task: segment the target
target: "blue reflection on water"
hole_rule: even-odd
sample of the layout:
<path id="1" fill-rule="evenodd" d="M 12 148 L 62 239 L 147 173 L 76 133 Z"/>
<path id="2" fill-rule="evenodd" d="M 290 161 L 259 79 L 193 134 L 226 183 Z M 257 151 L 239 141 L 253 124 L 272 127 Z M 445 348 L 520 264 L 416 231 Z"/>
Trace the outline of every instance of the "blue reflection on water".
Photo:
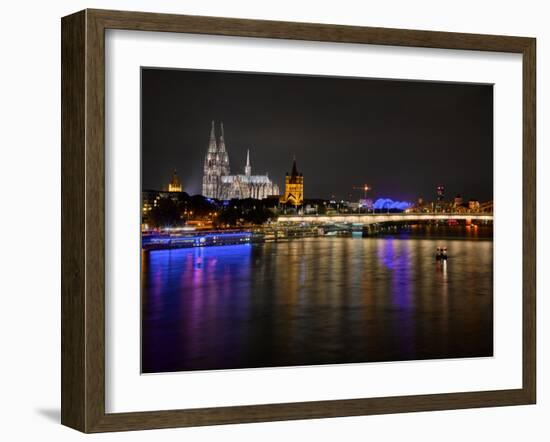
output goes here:
<path id="1" fill-rule="evenodd" d="M 145 254 L 148 272 L 144 282 L 143 323 L 143 341 L 147 359 L 154 367 L 156 362 L 163 365 L 157 369 L 162 372 L 166 367 L 180 362 L 182 353 L 192 364 L 200 364 L 205 355 L 201 347 L 205 341 L 218 342 L 216 354 L 211 354 L 205 364 L 214 364 L 219 360 L 227 361 L 237 356 L 242 342 L 238 329 L 229 327 L 227 322 L 237 317 L 245 319 L 249 311 L 250 288 L 251 256 L 252 246 L 242 245 L 152 251 Z"/>
<path id="2" fill-rule="evenodd" d="M 378 257 L 382 264 L 390 271 L 391 285 L 391 297 L 394 308 L 398 310 L 400 319 L 396 324 L 398 329 L 395 331 L 399 336 L 399 344 L 403 355 L 413 355 L 415 350 L 414 345 L 415 344 L 414 335 L 415 334 L 413 317 L 414 311 L 414 287 L 415 281 L 412 272 L 412 257 L 410 251 L 410 242 L 389 238 L 384 241 L 382 246 L 378 248 Z"/>
<path id="3" fill-rule="evenodd" d="M 392 290 L 394 303 L 403 308 L 407 308 L 411 306 L 412 296 L 412 284 L 415 282 L 411 279 L 412 263 L 409 242 L 393 239 L 385 239 L 383 246 L 378 248 L 378 256 L 383 265 L 391 271 Z"/>
<path id="4" fill-rule="evenodd" d="M 322 364 L 492 355 L 492 243 L 488 241 L 448 241 L 452 257 L 442 273 L 432 255 L 440 240 L 393 239 L 321 238 L 261 244 L 182 249 L 142 252 L 142 371 L 147 372 Z"/>

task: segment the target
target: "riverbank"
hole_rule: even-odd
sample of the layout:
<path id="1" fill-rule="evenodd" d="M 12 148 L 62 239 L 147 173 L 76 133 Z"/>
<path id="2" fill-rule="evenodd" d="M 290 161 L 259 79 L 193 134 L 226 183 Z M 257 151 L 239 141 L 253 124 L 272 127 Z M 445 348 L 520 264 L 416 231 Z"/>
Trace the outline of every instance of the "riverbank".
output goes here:
<path id="1" fill-rule="evenodd" d="M 380 226 L 364 228 L 356 225 L 342 226 L 296 226 L 272 225 L 245 229 L 221 230 L 211 230 L 150 232 L 142 233 L 142 250 L 152 250 L 220 246 L 287 241 L 304 238 L 343 237 L 371 237 L 402 239 L 433 239 L 448 240 L 455 239 L 478 240 L 493 240 L 493 224 L 469 225 L 458 224 L 454 225 L 428 224 L 400 225 L 394 225 Z"/>

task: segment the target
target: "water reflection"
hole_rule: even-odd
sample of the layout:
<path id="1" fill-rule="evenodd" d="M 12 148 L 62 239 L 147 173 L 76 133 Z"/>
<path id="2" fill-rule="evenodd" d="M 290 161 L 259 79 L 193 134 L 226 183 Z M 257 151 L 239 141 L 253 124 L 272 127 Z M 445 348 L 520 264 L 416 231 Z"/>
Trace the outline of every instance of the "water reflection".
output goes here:
<path id="1" fill-rule="evenodd" d="M 442 240 L 381 238 L 373 239 L 331 237 L 279 243 L 142 252 L 142 372 L 300 365 L 436 358 L 492 356 L 492 241 L 444 240 L 450 255 L 448 262 L 434 260 L 434 251 Z"/>

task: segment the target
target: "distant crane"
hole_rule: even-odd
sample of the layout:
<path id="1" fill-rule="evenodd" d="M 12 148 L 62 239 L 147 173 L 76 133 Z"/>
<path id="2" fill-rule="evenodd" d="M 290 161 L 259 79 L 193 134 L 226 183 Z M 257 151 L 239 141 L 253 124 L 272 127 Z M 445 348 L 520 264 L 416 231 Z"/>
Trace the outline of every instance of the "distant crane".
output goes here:
<path id="1" fill-rule="evenodd" d="M 355 190 L 360 190 L 364 191 L 364 200 L 368 199 L 367 198 L 367 192 L 370 190 L 372 190 L 372 187 L 370 187 L 366 184 L 362 185 L 364 186 L 359 187 L 355 186 L 351 188 Z"/>
<path id="2" fill-rule="evenodd" d="M 368 191 L 372 190 L 372 186 L 371 188 L 368 184 L 364 184 L 363 186 L 353 186 L 352 189 L 357 190 L 362 190 L 364 193 L 364 197 L 363 202 L 366 212 L 367 213 L 368 213 L 369 207 L 368 208 L 367 197 Z"/>

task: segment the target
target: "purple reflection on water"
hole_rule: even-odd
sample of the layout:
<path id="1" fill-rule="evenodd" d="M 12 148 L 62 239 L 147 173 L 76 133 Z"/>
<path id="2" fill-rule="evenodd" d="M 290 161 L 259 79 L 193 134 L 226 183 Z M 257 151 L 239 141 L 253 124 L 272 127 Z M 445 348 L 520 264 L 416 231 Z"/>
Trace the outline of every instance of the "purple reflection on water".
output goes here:
<path id="1" fill-rule="evenodd" d="M 442 244 L 440 239 L 421 239 L 327 237 L 298 239 L 284 242 L 143 252 L 142 265 L 142 371 L 148 373 L 174 371 L 243 368 L 486 356 L 492 356 L 492 241 L 444 240 L 451 253 L 448 265 L 441 272 L 433 256 L 434 249 Z"/>
<path id="2" fill-rule="evenodd" d="M 395 329 L 393 333 L 399 336 L 399 343 L 403 354 L 413 355 L 415 351 L 414 326 L 414 311 L 415 307 L 414 298 L 414 286 L 415 282 L 412 270 L 412 257 L 410 251 L 410 242 L 389 238 L 383 241 L 383 246 L 378 248 L 378 257 L 385 267 L 389 269 L 391 281 L 391 298 L 398 320 L 393 323 Z"/>
<path id="3" fill-rule="evenodd" d="M 145 277 L 143 291 L 143 325 L 142 346 L 144 366 L 143 371 L 169 371 L 172 366 L 198 365 L 214 366 L 238 356 L 243 344 L 238 327 L 231 327 L 235 316 L 246 319 L 250 295 L 251 245 L 226 246 L 152 251 L 145 255 L 149 275 Z M 232 279 L 232 288 L 228 284 L 228 278 Z"/>
<path id="4" fill-rule="evenodd" d="M 392 299 L 395 304 L 402 308 L 409 308 L 413 306 L 412 289 L 413 280 L 411 279 L 412 265 L 408 242 L 394 239 L 386 239 L 382 248 L 381 246 L 378 250 L 378 256 L 382 263 L 391 271 L 392 291 Z"/>

